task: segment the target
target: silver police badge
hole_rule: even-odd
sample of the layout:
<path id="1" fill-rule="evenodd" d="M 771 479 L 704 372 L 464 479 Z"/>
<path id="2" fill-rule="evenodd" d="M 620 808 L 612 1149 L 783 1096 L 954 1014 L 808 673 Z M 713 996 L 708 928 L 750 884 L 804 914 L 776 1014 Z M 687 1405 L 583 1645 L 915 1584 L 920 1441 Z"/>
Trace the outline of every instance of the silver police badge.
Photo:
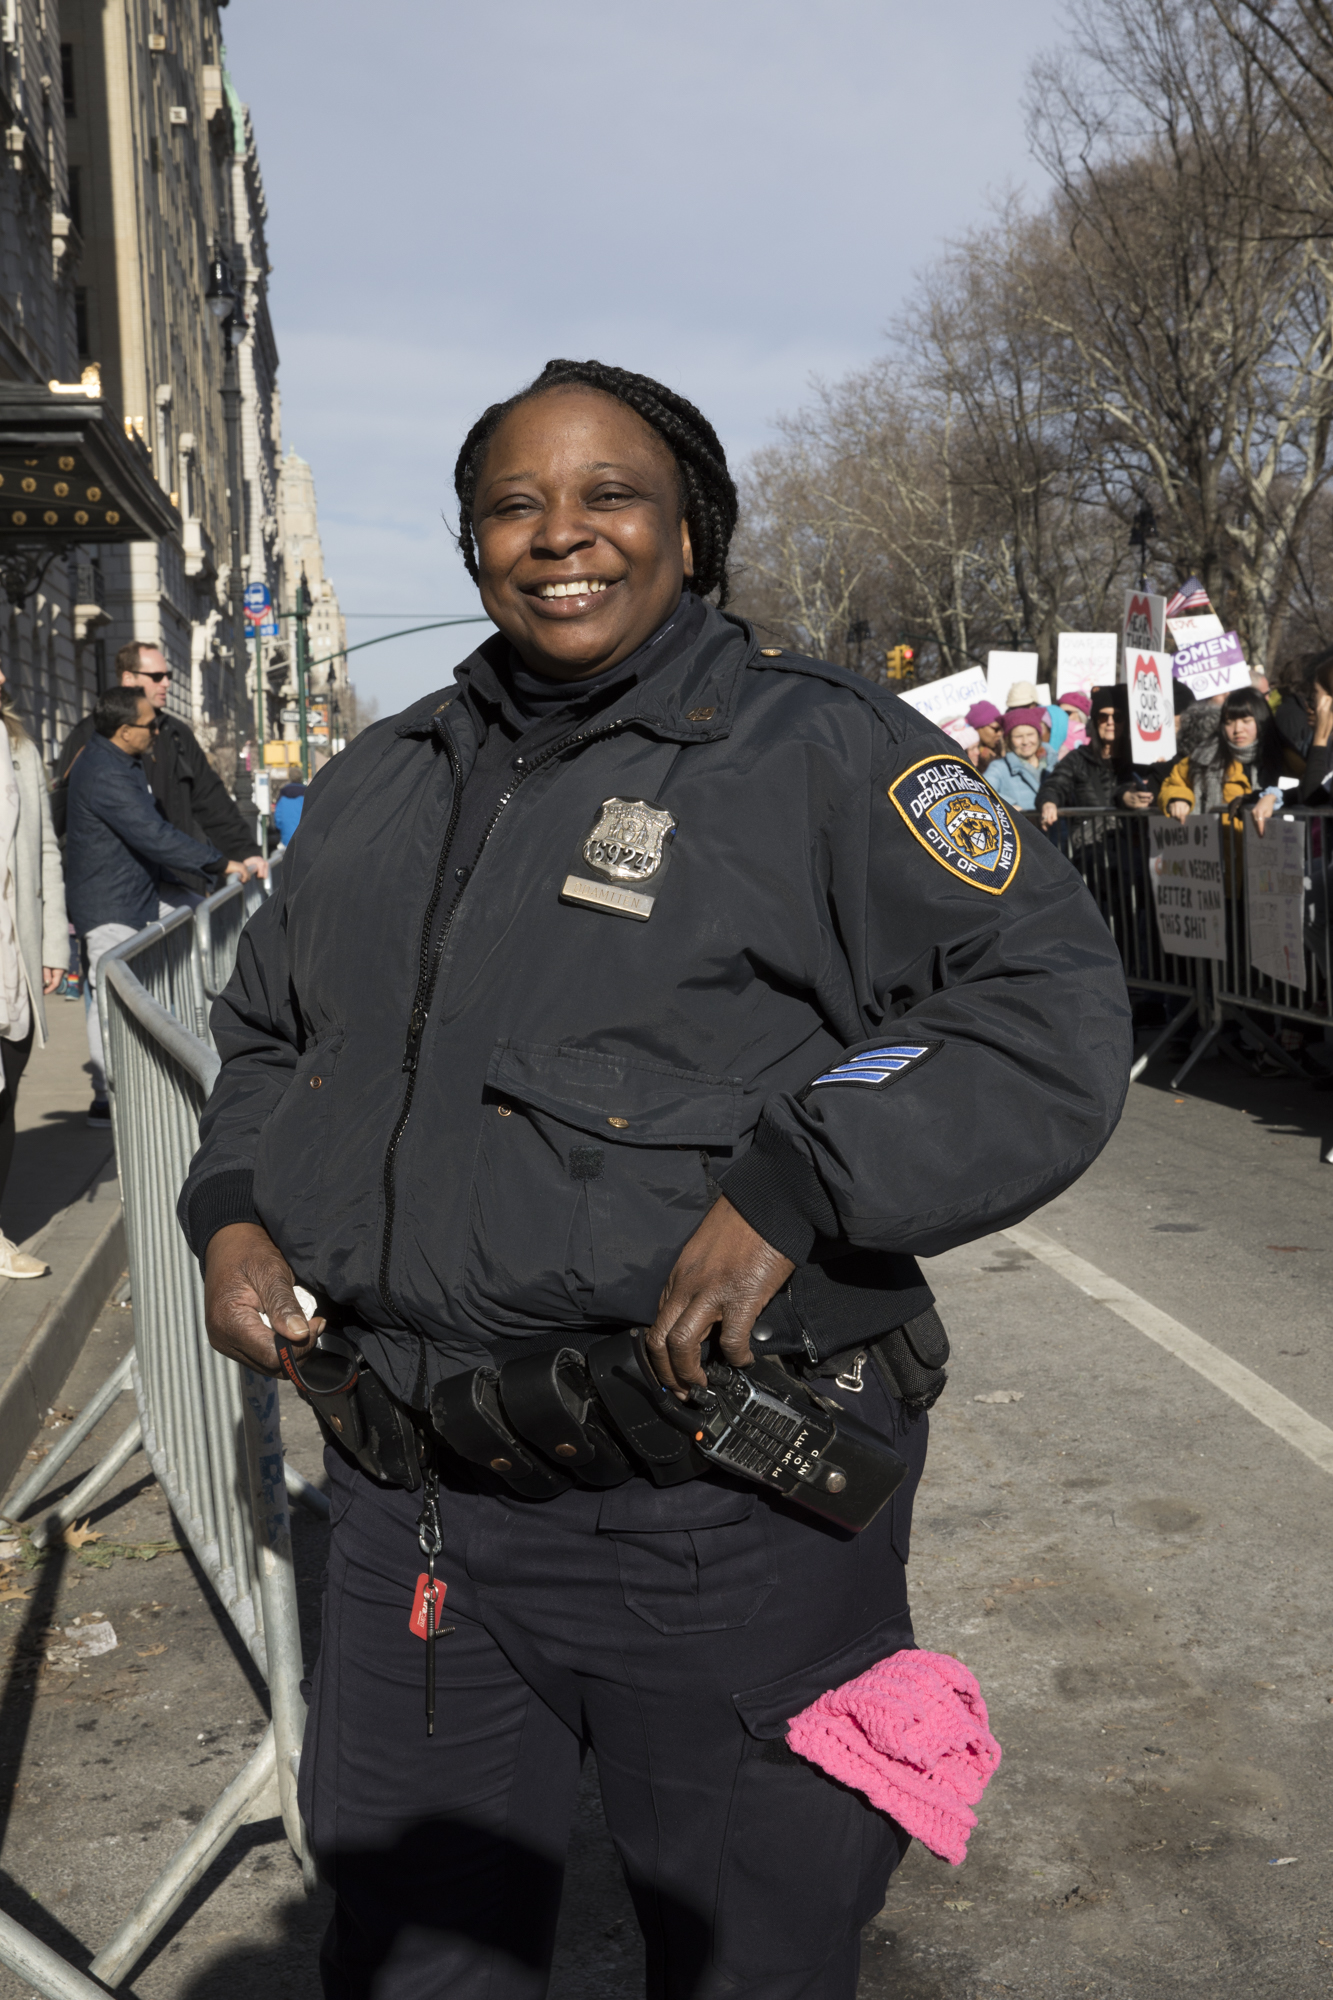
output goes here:
<path id="1" fill-rule="evenodd" d="M 665 841 L 676 831 L 673 815 L 644 801 L 613 798 L 603 802 L 600 816 L 581 849 L 588 864 L 609 879 L 620 882 L 641 882 L 654 875 L 661 864 Z"/>
<path id="2" fill-rule="evenodd" d="M 602 879 L 596 880 L 572 873 L 564 879 L 560 899 L 644 922 L 650 917 L 656 896 L 643 893 L 641 886 L 659 876 L 664 867 L 669 842 L 677 827 L 671 813 L 646 801 L 614 798 L 603 801 L 598 818 L 580 848 L 584 862 Z"/>

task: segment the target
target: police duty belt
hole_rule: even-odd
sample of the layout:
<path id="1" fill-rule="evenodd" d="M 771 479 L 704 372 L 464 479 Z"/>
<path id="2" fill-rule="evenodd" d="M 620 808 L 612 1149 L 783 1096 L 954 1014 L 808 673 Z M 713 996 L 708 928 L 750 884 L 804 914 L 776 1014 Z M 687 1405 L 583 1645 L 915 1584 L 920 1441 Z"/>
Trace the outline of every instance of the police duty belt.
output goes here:
<path id="1" fill-rule="evenodd" d="M 650 1365 L 645 1330 L 636 1328 L 593 1341 L 586 1355 L 571 1347 L 548 1350 L 452 1376 L 433 1387 L 428 1421 L 393 1398 L 346 1335 L 327 1329 L 302 1356 L 278 1336 L 279 1361 L 326 1431 L 374 1478 L 415 1492 L 437 1442 L 526 1499 L 550 1499 L 576 1486 L 606 1490 L 641 1475 L 666 1488 L 718 1469 L 750 1481 L 848 1530 L 867 1526 L 903 1480 L 908 1466 L 871 1427 L 791 1372 L 779 1356 L 763 1356 L 741 1369 L 715 1359 L 705 1362 L 706 1387 L 692 1386 L 684 1402 L 662 1386 Z"/>

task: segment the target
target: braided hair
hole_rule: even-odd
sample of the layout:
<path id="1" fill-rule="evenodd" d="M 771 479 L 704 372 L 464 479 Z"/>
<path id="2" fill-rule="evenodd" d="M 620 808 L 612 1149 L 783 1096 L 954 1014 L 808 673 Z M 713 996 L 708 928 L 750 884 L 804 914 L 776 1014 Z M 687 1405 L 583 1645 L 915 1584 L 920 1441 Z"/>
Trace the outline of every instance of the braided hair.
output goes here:
<path id="1" fill-rule="evenodd" d="M 479 581 L 473 510 L 478 469 L 488 442 L 508 414 L 526 400 L 569 385 L 597 390 L 626 405 L 658 434 L 675 460 L 679 484 L 681 515 L 688 525 L 695 571 L 685 585 L 701 597 L 716 591 L 719 607 L 728 597 L 727 553 L 738 515 L 738 498 L 721 443 L 711 425 L 691 402 L 649 377 L 595 361 L 553 359 L 530 385 L 505 401 L 491 405 L 473 425 L 460 450 L 455 469 L 455 486 L 460 509 L 457 539 L 468 574 Z"/>

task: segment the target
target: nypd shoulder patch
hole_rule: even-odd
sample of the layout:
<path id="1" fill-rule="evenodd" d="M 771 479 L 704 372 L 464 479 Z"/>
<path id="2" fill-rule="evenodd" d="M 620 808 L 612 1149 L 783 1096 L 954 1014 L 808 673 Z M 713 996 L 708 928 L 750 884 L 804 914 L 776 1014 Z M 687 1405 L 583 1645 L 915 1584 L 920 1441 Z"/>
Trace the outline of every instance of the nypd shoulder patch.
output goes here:
<path id="1" fill-rule="evenodd" d="M 921 1064 L 944 1045 L 940 1042 L 916 1042 L 904 1041 L 887 1044 L 858 1052 L 812 1080 L 806 1089 L 835 1085 L 849 1085 L 880 1090 L 885 1088 L 905 1072 Z"/>
<path id="2" fill-rule="evenodd" d="M 888 796 L 914 835 L 949 873 L 991 894 L 1002 894 L 1016 872 L 1021 849 L 1017 827 L 1010 811 L 965 759 L 939 752 L 911 766 L 888 786 Z"/>

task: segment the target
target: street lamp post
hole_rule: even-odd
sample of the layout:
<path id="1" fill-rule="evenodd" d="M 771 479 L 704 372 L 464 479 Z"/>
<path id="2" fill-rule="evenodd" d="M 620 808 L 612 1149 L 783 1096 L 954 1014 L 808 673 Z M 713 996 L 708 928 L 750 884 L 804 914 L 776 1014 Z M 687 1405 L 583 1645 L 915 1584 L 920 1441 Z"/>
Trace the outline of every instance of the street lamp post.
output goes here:
<path id="1" fill-rule="evenodd" d="M 310 782 L 308 735 L 308 681 L 309 663 L 307 622 L 313 604 L 303 569 L 296 591 L 294 608 L 296 666 L 303 781 Z"/>
<path id="2" fill-rule="evenodd" d="M 222 397 L 226 438 L 230 549 L 230 598 L 232 618 L 232 658 L 238 686 L 243 695 L 249 673 L 244 610 L 243 533 L 243 492 L 241 442 L 241 399 L 238 347 L 248 325 L 228 261 L 216 247 L 210 265 L 206 300 L 221 325 L 225 351 Z M 262 700 L 262 691 L 256 689 L 256 700 Z"/>

